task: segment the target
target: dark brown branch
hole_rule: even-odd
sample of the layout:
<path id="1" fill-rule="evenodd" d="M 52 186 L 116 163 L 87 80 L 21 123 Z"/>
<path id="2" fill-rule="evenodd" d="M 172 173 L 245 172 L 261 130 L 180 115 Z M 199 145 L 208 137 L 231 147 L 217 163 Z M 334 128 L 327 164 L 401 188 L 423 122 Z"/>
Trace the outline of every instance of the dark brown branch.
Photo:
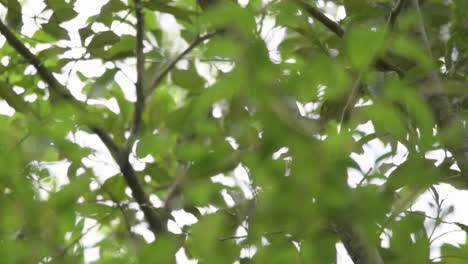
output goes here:
<path id="1" fill-rule="evenodd" d="M 344 37 L 345 32 L 343 28 L 336 22 L 330 19 L 317 8 L 303 0 L 296 0 L 301 7 L 312 17 L 317 20 L 334 33 L 340 38 Z M 400 77 L 404 77 L 404 71 L 398 67 L 387 61 L 386 59 L 380 57 L 376 59 L 375 68 L 382 71 L 393 71 L 397 73 Z"/>
<path id="2" fill-rule="evenodd" d="M 347 221 L 332 224 L 332 229 L 336 232 L 346 249 L 352 260 L 354 264 L 385 264 L 377 249 L 374 245 L 369 243 L 363 232 L 354 224 L 352 224 Z"/>
<path id="3" fill-rule="evenodd" d="M 151 229 L 154 233 L 165 230 L 164 220 L 159 214 L 154 211 L 133 168 L 128 159 L 129 154 L 126 149 L 120 149 L 114 142 L 111 137 L 107 134 L 105 130 L 94 125 L 88 124 L 89 129 L 98 135 L 99 137 L 110 151 L 116 162 L 118 164 L 127 184 L 132 191 L 132 195 L 138 204 L 150 226 Z M 43 64 L 6 26 L 1 20 L 0 22 L 0 33 L 5 36 L 8 43 L 25 59 L 36 68 L 40 77 L 49 85 L 49 89 L 63 99 L 77 106 L 80 111 L 84 110 L 86 105 L 73 97 L 64 86 L 60 84 L 56 78 L 52 74 Z"/>
<path id="4" fill-rule="evenodd" d="M 422 93 L 435 116 L 438 124 L 443 130 L 451 130 L 457 133 L 456 135 L 457 139 L 450 139 L 451 143 L 446 146 L 448 150 L 452 153 L 457 163 L 466 182 L 468 182 L 468 132 L 466 127 L 464 126 L 463 121 L 457 114 L 450 103 L 445 93 L 442 81 L 436 69 L 435 69 L 425 76 L 425 81 L 422 82 L 420 86 L 420 92 Z M 415 35 L 427 54 L 432 57 L 430 45 L 425 28 L 423 18 L 419 6 L 419 0 L 409 0 L 412 6 L 416 12 L 418 21 L 415 29 L 417 34 Z"/>
<path id="5" fill-rule="evenodd" d="M 111 137 L 101 128 L 96 127 L 92 127 L 94 128 L 91 128 L 92 132 L 96 134 L 101 140 L 110 152 L 111 154 L 114 158 L 117 157 L 117 156 L 119 152 L 119 148 L 115 143 Z"/>
<path id="6" fill-rule="evenodd" d="M 133 120 L 132 134 L 137 134 L 141 125 L 142 114 L 145 106 L 144 85 L 145 58 L 144 51 L 144 17 L 143 13 L 141 0 L 135 0 L 135 9 L 137 22 L 136 27 L 136 55 L 137 63 L 136 68 L 137 72 L 136 91 L 136 99 Z"/>
<path id="7" fill-rule="evenodd" d="M 96 133 L 109 150 L 114 159 L 118 165 L 122 173 L 127 184 L 131 190 L 133 198 L 137 201 L 139 207 L 143 212 L 151 230 L 156 234 L 157 234 L 166 230 L 165 222 L 163 217 L 155 211 L 150 202 L 129 160 L 129 154 L 127 150 L 119 148 L 109 136 L 109 135 L 99 128 L 92 128 L 93 132 Z"/>
<path id="8" fill-rule="evenodd" d="M 150 94 L 157 88 L 167 75 L 175 66 L 182 59 L 197 46 L 207 40 L 217 35 L 221 31 L 215 31 L 201 36 L 197 36 L 193 42 L 184 50 L 169 63 L 158 75 L 155 75 L 155 78 L 149 82 L 147 82 L 151 85 L 147 88 Z"/>
<path id="9" fill-rule="evenodd" d="M 394 7 L 393 7 L 388 20 L 387 24 L 390 29 L 393 29 L 397 18 L 403 9 L 404 6 L 406 1 L 404 0 L 398 0 L 398 1 Z"/>
<path id="10" fill-rule="evenodd" d="M 319 9 L 303 0 L 297 0 L 303 8 L 310 15 L 321 23 L 334 33 L 341 38 L 343 37 L 345 32 L 338 23 L 337 23 L 329 18 L 319 10 Z"/>
<path id="11" fill-rule="evenodd" d="M 53 75 L 33 53 L 12 33 L 4 23 L 0 19 L 0 32 L 6 39 L 9 44 L 29 63 L 35 68 L 40 76 L 48 85 L 50 89 L 51 93 L 55 93 L 59 96 L 65 99 L 72 100 L 75 104 L 77 101 L 66 88 L 61 84 L 58 81 Z"/>
<path id="12" fill-rule="evenodd" d="M 340 124 L 344 124 L 344 123 L 349 117 L 351 111 L 354 106 L 359 98 L 359 92 L 361 84 L 361 79 L 362 77 L 360 73 L 357 78 L 354 82 L 352 87 L 345 104 L 342 109 L 341 112 L 340 120 Z"/>
<path id="13" fill-rule="evenodd" d="M 143 212 L 152 232 L 156 234 L 159 234 L 166 231 L 166 224 L 163 216 L 154 209 L 145 193 L 141 183 L 138 178 L 128 158 L 129 156 L 126 151 L 121 151 L 121 152 L 117 158 L 118 158 L 117 162 L 124 177 L 126 181 L 132 192 L 132 195 L 137 202 L 140 208 Z"/>

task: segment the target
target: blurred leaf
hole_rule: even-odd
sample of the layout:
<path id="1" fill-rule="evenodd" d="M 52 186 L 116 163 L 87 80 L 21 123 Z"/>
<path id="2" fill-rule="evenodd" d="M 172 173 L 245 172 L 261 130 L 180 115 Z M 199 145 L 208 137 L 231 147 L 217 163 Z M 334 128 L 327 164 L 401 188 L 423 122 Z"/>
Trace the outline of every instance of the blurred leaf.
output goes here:
<path id="1" fill-rule="evenodd" d="M 145 6 L 150 9 L 155 11 L 159 11 L 163 13 L 166 13 L 171 14 L 178 19 L 188 22 L 191 22 L 191 16 L 195 15 L 195 12 L 181 8 L 169 5 L 168 3 L 151 1 L 145 2 Z"/>
<path id="2" fill-rule="evenodd" d="M 68 21 L 76 17 L 78 14 L 73 8 L 72 6 L 67 6 L 63 8 L 59 8 L 54 10 L 53 19 L 55 18 L 56 19 L 61 23 L 62 22 Z"/>
<path id="3" fill-rule="evenodd" d="M 81 28 L 78 30 L 79 36 L 80 34 L 81 43 L 84 44 L 86 39 L 93 34 L 94 34 L 94 32 L 89 25 L 85 27 Z"/>
<path id="4" fill-rule="evenodd" d="M 81 216 L 98 220 L 100 220 L 113 212 L 114 212 L 115 208 L 103 204 L 93 203 L 84 203 L 86 204 L 81 204 L 76 207 L 76 212 L 80 214 Z"/>
<path id="5" fill-rule="evenodd" d="M 168 120 L 167 117 L 171 112 L 175 110 L 176 106 L 173 96 L 168 92 L 169 87 L 160 87 L 151 97 L 149 102 L 148 102 L 146 110 L 143 115 L 143 120 L 150 128 L 154 128 L 158 125 Z"/>
<path id="6" fill-rule="evenodd" d="M 181 87 L 192 91 L 199 92 L 203 90 L 204 89 L 205 79 L 198 75 L 194 64 L 190 64 L 188 70 L 184 70 L 174 69 L 171 73 L 171 78 L 174 83 L 175 84 Z"/>
<path id="7" fill-rule="evenodd" d="M 69 37 L 67 30 L 66 30 L 60 26 L 55 22 L 52 20 L 45 24 L 42 24 L 42 29 L 49 35 L 55 38 L 55 40 L 68 39 Z"/>
<path id="8" fill-rule="evenodd" d="M 149 154 L 153 156 L 156 160 L 160 160 L 164 159 L 167 155 L 171 153 L 174 146 L 176 142 L 176 136 L 167 133 L 161 132 L 162 133 L 150 134 L 143 136 L 137 146 L 137 155 L 140 157 L 144 157 Z"/>
<path id="9" fill-rule="evenodd" d="M 187 243 L 189 251 L 195 256 L 200 258 L 205 263 L 231 263 L 239 256 L 239 250 L 232 239 L 230 240 L 220 240 L 223 238 L 232 236 L 235 226 L 225 213 L 221 212 L 218 212 L 213 214 L 205 216 L 190 228 L 191 235 L 188 240 Z"/>
<path id="10" fill-rule="evenodd" d="M 384 45 L 384 31 L 380 29 L 359 27 L 354 27 L 345 35 L 345 39 L 347 46 L 347 54 L 350 59 L 352 64 L 358 69 L 363 70 L 370 66 L 373 61 L 383 51 Z"/>
<path id="11" fill-rule="evenodd" d="M 160 263 L 165 263 L 169 264 L 172 263 L 176 263 L 175 253 L 179 250 L 180 243 L 175 237 L 169 236 L 164 236 L 157 239 L 157 241 L 151 243 L 144 246 L 139 257 L 139 262 L 142 263 L 146 262 L 150 259 L 156 260 Z"/>
<path id="12" fill-rule="evenodd" d="M 89 89 L 88 96 L 90 98 L 97 98 L 102 97 L 104 91 L 114 80 L 115 75 L 118 71 L 118 69 L 114 68 L 113 69 L 109 69 L 105 71 L 105 73 L 95 80 L 92 84 Z"/>
<path id="13" fill-rule="evenodd" d="M 5 0 L 7 9 L 6 19 L 8 26 L 12 28 L 13 29 L 21 29 L 22 25 L 23 25 L 22 18 L 22 9 L 20 4 L 18 0 Z"/>
<path id="14" fill-rule="evenodd" d="M 121 35 L 119 42 L 115 44 L 108 50 L 107 57 L 110 60 L 120 60 L 134 55 L 134 49 L 135 37 L 130 35 Z"/>
<path id="15" fill-rule="evenodd" d="M 117 201 L 123 200 L 128 197 L 125 193 L 125 189 L 127 186 L 125 181 L 122 175 L 118 175 L 111 177 L 105 181 L 102 185 L 102 190 L 103 188 L 104 193 L 109 193 L 111 194 L 111 198 L 115 199 L 119 200 Z"/>
<path id="16" fill-rule="evenodd" d="M 95 50 L 103 48 L 105 46 L 114 44 L 120 41 L 120 37 L 113 32 L 111 31 L 103 31 L 105 32 L 100 32 L 95 34 L 95 35 L 89 44 L 87 48 L 90 50 Z"/>

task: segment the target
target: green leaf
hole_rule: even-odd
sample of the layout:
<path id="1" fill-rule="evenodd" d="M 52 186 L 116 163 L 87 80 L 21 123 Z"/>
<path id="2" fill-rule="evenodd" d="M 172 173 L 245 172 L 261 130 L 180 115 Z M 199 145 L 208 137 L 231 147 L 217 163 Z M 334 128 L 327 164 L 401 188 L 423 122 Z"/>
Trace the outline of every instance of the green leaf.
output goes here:
<path id="1" fill-rule="evenodd" d="M 204 84 L 206 83 L 205 79 L 198 75 L 194 64 L 190 64 L 188 70 L 184 70 L 174 69 L 171 73 L 171 78 L 174 83 L 175 84 L 183 88 L 187 89 L 191 91 L 199 92 L 203 90 L 204 88 Z"/>
<path id="2" fill-rule="evenodd" d="M 52 20 L 51 20 L 47 23 L 42 25 L 42 28 L 46 33 L 55 38 L 55 40 L 68 39 L 69 37 L 67 30 L 66 30 L 60 26 L 55 22 Z"/>
<path id="3" fill-rule="evenodd" d="M 113 69 L 109 69 L 101 76 L 94 81 L 89 89 L 88 96 L 90 98 L 98 98 L 102 96 L 104 92 L 114 80 L 115 75 L 118 71 L 118 69 L 114 68 Z"/>
<path id="4" fill-rule="evenodd" d="M 133 108 L 133 104 L 129 101 L 126 99 L 121 87 L 120 86 L 117 82 L 112 82 L 112 86 L 114 86 L 110 88 L 110 95 L 114 97 L 116 99 L 119 106 L 120 112 L 119 116 L 122 120 L 124 124 L 127 124 L 130 120 L 132 116 Z"/>
<path id="5" fill-rule="evenodd" d="M 462 264 L 466 263 L 466 259 L 468 258 L 468 248 L 466 244 L 464 245 L 455 245 L 444 243 L 441 247 L 441 259 L 444 261 L 441 263 L 448 264 Z"/>
<path id="6" fill-rule="evenodd" d="M 89 50 L 95 50 L 103 48 L 105 46 L 111 45 L 116 43 L 120 41 L 120 37 L 117 35 L 112 31 L 103 31 L 105 32 L 100 32 L 95 35 L 89 44 L 88 47 Z"/>
<path id="7" fill-rule="evenodd" d="M 50 8 L 54 10 L 69 7 L 67 6 L 71 6 L 64 0 L 44 0 L 45 4 Z"/>
<path id="8" fill-rule="evenodd" d="M 78 177 L 70 183 L 66 185 L 58 192 L 51 195 L 50 200 L 54 205 L 57 210 L 68 210 L 69 207 L 75 205 L 78 197 L 89 191 L 89 187 L 90 179 L 86 174 L 82 176 Z"/>
<path id="9" fill-rule="evenodd" d="M 277 238 L 270 238 L 274 240 L 268 245 L 260 247 L 257 253 L 254 257 L 252 263 L 256 264 L 259 263 L 264 263 L 266 262 L 274 264 L 278 264 L 287 262 L 293 259 L 299 259 L 299 252 L 295 247 L 290 239 L 284 237 L 280 234 Z M 310 259 L 307 260 L 310 261 Z M 322 261 L 322 259 L 319 260 Z"/>
<path id="10" fill-rule="evenodd" d="M 162 237 L 158 237 L 156 241 L 152 243 L 148 244 L 144 246 L 139 257 L 139 263 L 144 263 L 151 259 L 156 260 L 160 263 L 176 263 L 175 258 L 175 254 L 181 245 L 179 240 L 172 236 L 164 236 Z"/>
<path id="11" fill-rule="evenodd" d="M 115 208 L 111 207 L 107 205 L 95 203 L 85 203 L 77 205 L 76 210 L 77 213 L 84 217 L 91 218 L 98 220 L 102 220 L 102 219 L 115 211 Z"/>
<path id="12" fill-rule="evenodd" d="M 364 109 L 372 121 L 375 127 L 377 132 L 389 132 L 398 138 L 404 139 L 407 133 L 406 128 L 402 115 L 398 112 L 393 107 L 386 105 L 380 104 L 376 104 Z"/>
<path id="13" fill-rule="evenodd" d="M 127 9 L 127 6 L 120 0 L 110 0 L 104 5 L 102 7 L 98 16 L 96 16 L 96 22 L 101 22 L 105 25 L 109 27 L 110 27 L 113 21 L 114 21 L 115 13 Z"/>
<path id="14" fill-rule="evenodd" d="M 345 36 L 346 45 L 347 49 L 347 54 L 350 59 L 352 64 L 357 68 L 361 70 L 364 70 L 370 66 L 377 56 L 381 54 L 383 50 L 384 46 L 384 30 L 372 28 L 367 28 L 360 26 L 351 29 Z"/>
<path id="15" fill-rule="evenodd" d="M 151 31 L 160 30 L 158 23 L 158 20 L 155 14 L 156 13 L 146 9 L 144 10 L 144 14 L 145 26 L 146 30 Z"/>
<path id="16" fill-rule="evenodd" d="M 451 36 L 457 47 L 462 53 L 468 51 L 468 44 L 466 40 L 466 36 L 468 35 L 468 26 L 467 28 L 468 20 L 465 10 L 467 10 L 468 6 L 468 2 L 465 0 L 455 0 L 452 8 L 453 12 L 452 25 L 450 28 L 451 30 Z"/>
<path id="17" fill-rule="evenodd" d="M 167 3 L 163 3 L 154 1 L 147 1 L 145 4 L 146 7 L 152 10 L 171 14 L 176 18 L 190 23 L 191 22 L 191 16 L 194 16 L 196 13 L 192 11 L 182 8 L 169 5 Z"/>
<path id="18" fill-rule="evenodd" d="M 94 32 L 89 25 L 78 30 L 80 37 L 82 45 L 83 44 L 84 44 L 86 39 L 90 36 L 94 34 Z"/>
<path id="19" fill-rule="evenodd" d="M 238 30 L 243 33 L 248 34 L 254 30 L 255 30 L 255 21 L 253 11 L 247 8 L 242 8 L 238 5 L 229 1 L 225 1 L 222 5 L 218 5 L 214 8 L 212 8 L 206 12 L 199 18 L 200 22 L 215 28 L 220 28 L 228 26 L 235 27 L 234 31 Z"/>
<path id="20" fill-rule="evenodd" d="M 218 212 L 214 214 L 205 216 L 190 228 L 191 235 L 188 240 L 187 243 L 189 251 L 195 256 L 200 259 L 205 263 L 232 263 L 239 255 L 239 250 L 235 245 L 233 240 L 220 241 L 222 239 L 233 235 L 234 228 L 236 227 L 230 218 L 223 212 Z"/>
<path id="21" fill-rule="evenodd" d="M 156 128 L 157 126 L 165 121 L 168 121 L 167 117 L 170 113 L 174 111 L 176 107 L 175 101 L 173 97 L 169 92 L 170 87 L 160 87 L 152 96 L 149 102 L 143 115 L 143 119 L 144 123 L 148 125 L 148 127 L 152 128 Z"/>
<path id="22" fill-rule="evenodd" d="M 20 30 L 23 24 L 22 19 L 22 9 L 20 4 L 18 0 L 6 0 L 7 13 L 6 18 L 7 23 L 9 27 L 16 30 L 16 29 Z"/>
<path id="23" fill-rule="evenodd" d="M 135 37 L 131 35 L 122 35 L 120 38 L 119 42 L 115 44 L 108 50 L 106 58 L 110 60 L 119 60 L 134 56 Z"/>
<path id="24" fill-rule="evenodd" d="M 137 155 L 140 157 L 144 157 L 149 154 L 153 156 L 157 161 L 163 160 L 167 155 L 171 153 L 176 142 L 176 136 L 174 135 L 163 132 L 153 134 L 148 134 L 142 137 L 137 147 Z"/>
<path id="25" fill-rule="evenodd" d="M 427 71 L 431 70 L 435 66 L 432 60 L 425 51 L 421 48 L 420 44 L 412 40 L 405 37 L 399 37 L 393 42 L 394 52 L 404 57 L 412 60 L 416 62 L 420 66 L 422 70 Z"/>
<path id="26" fill-rule="evenodd" d="M 224 204 L 221 193 L 221 190 L 225 188 L 223 185 L 218 184 L 214 184 L 208 181 L 204 181 L 197 184 L 192 184 L 187 190 L 184 194 L 184 199 L 188 204 L 192 204 L 198 206 L 206 206 L 210 204 L 218 206 L 223 206 Z"/>
<path id="27" fill-rule="evenodd" d="M 71 20 L 77 16 L 79 14 L 70 6 L 67 7 L 54 10 L 54 12 L 53 17 L 57 19 L 60 23 L 65 22 Z"/>
<path id="28" fill-rule="evenodd" d="M 113 199 L 122 200 L 123 200 L 128 197 L 125 193 L 125 189 L 127 186 L 123 176 L 118 174 L 114 176 L 107 179 L 102 185 L 102 189 L 105 194 L 110 193 Z"/>

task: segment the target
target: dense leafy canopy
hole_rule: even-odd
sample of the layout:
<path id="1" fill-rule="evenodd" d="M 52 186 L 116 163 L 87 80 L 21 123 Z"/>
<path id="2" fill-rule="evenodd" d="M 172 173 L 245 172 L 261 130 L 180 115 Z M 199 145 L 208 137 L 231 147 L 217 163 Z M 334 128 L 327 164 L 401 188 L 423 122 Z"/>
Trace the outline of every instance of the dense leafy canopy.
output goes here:
<path id="1" fill-rule="evenodd" d="M 299 0 L 247 1 L 209 0 L 106 0 L 102 1 L 70 0 L 0 0 L 0 95 L 3 110 L 13 108 L 8 115 L 0 115 L 0 251 L 3 263 L 87 263 L 94 251 L 93 263 L 174 263 L 183 256 L 204 263 L 337 263 L 336 245 L 341 242 L 354 263 L 467 263 L 467 244 L 435 244 L 437 230 L 456 229 L 468 232 L 468 223 L 448 221 L 453 209 L 438 192 L 449 184 L 459 190 L 468 189 L 468 133 L 465 127 L 468 108 L 468 0 L 347 0 L 325 1 Z M 432 206 L 430 210 L 414 211 L 411 206 L 423 193 Z M 438 153 L 438 162 L 427 157 L 431 153 Z"/>

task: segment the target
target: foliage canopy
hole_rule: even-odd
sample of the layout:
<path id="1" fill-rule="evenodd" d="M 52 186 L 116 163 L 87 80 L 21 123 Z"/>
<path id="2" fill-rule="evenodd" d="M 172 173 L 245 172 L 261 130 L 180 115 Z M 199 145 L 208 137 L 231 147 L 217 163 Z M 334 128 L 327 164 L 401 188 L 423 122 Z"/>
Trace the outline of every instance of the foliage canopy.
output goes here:
<path id="1" fill-rule="evenodd" d="M 468 245 L 436 244 L 435 231 L 447 226 L 468 232 L 468 223 L 446 221 L 454 211 L 439 193 L 441 187 L 450 185 L 459 190 L 468 190 L 468 132 L 466 128 L 468 105 L 468 21 L 466 0 L 347 0 L 325 1 L 297 0 L 286 1 L 170 0 L 104 0 L 93 15 L 84 11 L 90 0 L 0 0 L 0 96 L 4 109 L 12 107 L 10 115 L 0 115 L 0 254 L 4 263 L 82 263 L 92 247 L 100 251 L 93 263 L 176 263 L 176 252 L 203 263 L 337 263 L 336 244 L 341 242 L 354 263 L 467 263 Z M 410 210 L 418 197 L 432 194 L 430 211 Z M 439 153 L 437 162 L 428 158 L 429 153 Z"/>

